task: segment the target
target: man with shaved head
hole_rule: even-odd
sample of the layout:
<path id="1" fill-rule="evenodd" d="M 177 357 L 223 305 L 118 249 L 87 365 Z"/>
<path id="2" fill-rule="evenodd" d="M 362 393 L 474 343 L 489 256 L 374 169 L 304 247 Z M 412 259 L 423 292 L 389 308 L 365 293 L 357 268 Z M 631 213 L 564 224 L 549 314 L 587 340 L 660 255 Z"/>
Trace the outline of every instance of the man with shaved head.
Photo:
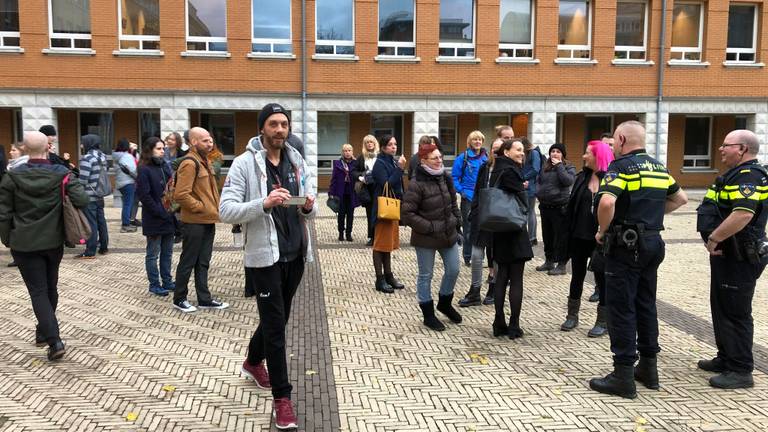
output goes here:
<path id="1" fill-rule="evenodd" d="M 616 158 L 609 166 L 598 192 L 599 204 L 597 214 L 599 228 L 596 238 L 597 244 L 604 245 L 606 285 L 609 290 L 606 301 L 609 313 L 608 323 L 614 367 L 614 371 L 605 377 L 590 379 L 590 387 L 596 391 L 628 398 L 636 398 L 635 378 L 650 389 L 659 389 L 656 355 L 659 351 L 656 303 L 657 270 L 664 258 L 664 243 L 661 238 L 664 215 L 687 203 L 687 197 L 663 165 L 645 152 L 645 127 L 637 121 L 628 121 L 619 125 L 614 133 Z M 640 361 L 635 367 L 639 351 Z"/>
<path id="2" fill-rule="evenodd" d="M 182 250 L 177 269 L 173 303 L 175 308 L 185 313 L 194 312 L 199 308 L 218 309 L 228 308 L 229 304 L 212 298 L 208 285 L 208 270 L 212 254 L 216 223 L 219 219 L 218 209 L 219 203 L 218 185 L 206 155 L 213 150 L 214 143 L 209 131 L 199 127 L 195 127 L 189 130 L 190 149 L 188 154 L 180 159 L 176 175 L 174 199 L 180 206 L 180 219 L 184 224 L 182 228 L 183 234 Z M 193 269 L 195 274 L 195 284 L 198 306 L 193 306 L 188 300 L 188 285 Z"/>
<path id="3" fill-rule="evenodd" d="M 698 368 L 719 374 L 709 379 L 710 386 L 729 389 L 753 387 L 752 371 L 754 367 L 752 350 L 753 338 L 753 324 L 751 308 L 756 282 L 768 262 L 768 243 L 765 229 L 768 218 L 768 173 L 758 162 L 759 143 L 756 135 L 748 130 L 734 130 L 727 135 L 719 148 L 722 163 L 728 169 L 708 190 L 702 204 L 698 210 L 697 229 L 701 234 L 710 257 L 711 276 L 710 291 L 710 302 L 717 352 L 715 359 L 698 361 Z"/>

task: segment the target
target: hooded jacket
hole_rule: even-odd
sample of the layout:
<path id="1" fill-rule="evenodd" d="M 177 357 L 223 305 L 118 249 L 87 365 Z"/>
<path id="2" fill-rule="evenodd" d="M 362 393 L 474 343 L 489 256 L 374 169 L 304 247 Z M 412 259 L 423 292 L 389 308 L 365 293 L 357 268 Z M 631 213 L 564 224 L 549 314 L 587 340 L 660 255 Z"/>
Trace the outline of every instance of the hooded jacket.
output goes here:
<path id="1" fill-rule="evenodd" d="M 79 181 L 83 184 L 91 202 L 97 202 L 103 199 L 96 192 L 99 182 L 100 173 L 102 169 L 108 169 L 107 160 L 105 155 L 100 149 L 102 142 L 101 138 L 97 135 L 93 134 L 87 134 L 80 139 L 83 146 L 84 154 L 79 163 Z"/>
<path id="2" fill-rule="evenodd" d="M 133 184 L 136 182 L 135 178 L 137 175 L 137 165 L 136 160 L 133 155 L 127 152 L 113 152 L 113 161 L 116 166 L 115 173 L 115 187 L 119 189 L 127 185 Z M 121 166 L 125 167 L 133 176 L 124 172 L 121 168 Z"/>
<path id="3" fill-rule="evenodd" d="M 536 196 L 542 206 L 563 206 L 567 205 L 569 199 L 571 186 L 573 185 L 576 174 L 575 168 L 571 163 L 564 160 L 560 163 L 554 166 L 547 162 L 539 174 L 536 180 L 537 186 Z"/>
<path id="4" fill-rule="evenodd" d="M 258 136 L 249 142 L 245 152 L 234 159 L 224 183 L 219 211 L 222 222 L 233 224 L 241 224 L 245 239 L 244 254 L 245 267 L 262 268 L 274 265 L 280 258 L 278 235 L 270 209 L 264 209 L 263 204 L 269 193 L 267 186 L 266 149 L 264 151 Z M 293 166 L 299 180 L 299 196 L 316 195 L 314 174 L 310 172 L 299 152 L 287 144 L 283 149 L 287 154 L 289 160 Z M 311 238 L 307 219 L 314 217 L 317 209 L 317 201 L 308 214 L 299 207 L 294 207 L 300 216 L 304 238 L 303 245 L 305 246 L 304 257 L 307 262 L 313 262 Z"/>
<path id="5" fill-rule="evenodd" d="M 451 247 L 456 243 L 461 224 L 461 215 L 457 203 L 455 190 L 450 175 L 446 172 L 441 175 L 430 175 L 421 165 L 415 168 L 415 175 L 404 196 L 401 209 L 402 224 L 412 227 L 411 240 L 411 246 L 434 249 L 442 249 Z"/>
<path id="6" fill-rule="evenodd" d="M 452 168 L 452 175 L 455 189 L 462 197 L 472 201 L 474 196 L 475 183 L 476 183 L 480 168 L 488 159 L 486 150 L 482 148 L 476 153 L 470 147 L 455 158 Z"/>

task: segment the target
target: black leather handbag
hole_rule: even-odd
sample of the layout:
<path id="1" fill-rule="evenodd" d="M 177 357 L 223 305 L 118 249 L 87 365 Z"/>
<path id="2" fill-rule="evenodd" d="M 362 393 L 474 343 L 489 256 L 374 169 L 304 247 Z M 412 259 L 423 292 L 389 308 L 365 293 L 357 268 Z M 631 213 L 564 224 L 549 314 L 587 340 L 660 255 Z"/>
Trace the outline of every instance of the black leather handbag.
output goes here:
<path id="1" fill-rule="evenodd" d="M 495 185 L 478 190 L 478 221 L 480 229 L 489 232 L 515 232 L 524 230 L 526 228 L 528 209 L 527 203 L 523 202 L 516 193 L 510 193 L 503 190 L 498 187 L 501 177 L 501 174 L 497 177 Z"/>

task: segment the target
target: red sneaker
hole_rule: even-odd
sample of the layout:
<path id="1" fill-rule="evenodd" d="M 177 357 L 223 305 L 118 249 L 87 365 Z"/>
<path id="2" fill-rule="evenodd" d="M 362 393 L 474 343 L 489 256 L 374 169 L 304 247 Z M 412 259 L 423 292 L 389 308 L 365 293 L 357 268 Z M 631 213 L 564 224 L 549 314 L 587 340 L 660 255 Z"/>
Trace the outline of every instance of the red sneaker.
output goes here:
<path id="1" fill-rule="evenodd" d="M 292 403 L 289 398 L 278 398 L 273 400 L 273 416 L 275 420 L 275 424 L 276 428 L 281 430 L 290 429 L 294 429 L 298 427 L 298 421 L 293 409 Z"/>
<path id="2" fill-rule="evenodd" d="M 256 365 L 250 365 L 246 359 L 242 364 L 241 372 L 247 377 L 254 381 L 259 388 L 264 389 L 271 389 L 271 385 L 269 375 L 264 365 L 263 361 Z"/>

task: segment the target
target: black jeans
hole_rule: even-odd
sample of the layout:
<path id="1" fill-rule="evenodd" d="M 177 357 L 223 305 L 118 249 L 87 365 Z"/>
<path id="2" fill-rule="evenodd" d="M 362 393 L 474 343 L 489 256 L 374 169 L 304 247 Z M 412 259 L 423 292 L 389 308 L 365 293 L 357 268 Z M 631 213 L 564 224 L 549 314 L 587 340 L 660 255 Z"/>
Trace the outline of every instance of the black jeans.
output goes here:
<path id="1" fill-rule="evenodd" d="M 567 254 L 567 245 L 568 223 L 565 206 L 550 207 L 540 204 L 539 208 L 541 219 L 542 233 L 544 245 L 545 259 L 548 261 L 558 263 L 565 263 L 568 261 Z"/>
<path id="2" fill-rule="evenodd" d="M 462 218 L 463 241 L 462 250 L 462 255 L 465 262 L 471 261 L 472 248 L 471 237 L 471 224 L 469 220 L 469 216 L 472 202 L 462 196 L 460 204 L 460 210 Z"/>
<path id="3" fill-rule="evenodd" d="M 53 345 L 60 340 L 58 321 L 55 314 L 58 301 L 57 287 L 60 263 L 63 255 L 63 246 L 48 250 L 29 252 L 11 251 L 14 260 L 17 264 L 30 296 L 34 313 L 38 322 L 37 328 L 49 345 Z"/>
<path id="4" fill-rule="evenodd" d="M 587 264 L 596 246 L 596 240 L 591 240 L 571 238 L 569 243 L 572 271 L 572 276 L 570 284 L 569 299 L 580 299 L 583 292 L 583 286 L 587 271 Z M 605 306 L 605 276 L 604 272 L 593 269 L 594 275 L 595 286 L 600 296 L 600 305 Z"/>
<path id="5" fill-rule="evenodd" d="M 509 263 L 495 263 L 494 300 L 496 320 L 504 321 L 504 308 L 506 288 L 509 284 L 510 315 L 509 324 L 510 328 L 515 329 L 521 328 L 519 324 L 523 297 L 523 278 L 525 261 L 520 261 Z"/>
<path id="6" fill-rule="evenodd" d="M 347 235 L 351 235 L 353 227 L 354 209 L 352 205 L 352 195 L 343 195 L 339 197 L 340 201 L 339 211 L 337 215 L 338 233 L 346 233 Z"/>
<path id="7" fill-rule="evenodd" d="M 182 249 L 176 272 L 176 287 L 174 293 L 174 304 L 188 299 L 188 285 L 193 269 L 198 303 L 208 303 L 212 300 L 208 285 L 208 271 L 211 258 L 215 233 L 215 224 L 199 224 L 185 223 L 182 228 L 183 234 Z"/>
<path id="8" fill-rule="evenodd" d="M 644 357 L 655 357 L 660 350 L 658 343 L 658 324 L 656 304 L 657 278 L 657 271 L 665 255 L 664 243 L 658 233 L 644 235 L 642 239 L 643 247 L 637 254 L 622 247 L 614 247 L 610 256 L 606 256 L 606 301 L 609 311 L 609 333 L 615 365 L 631 365 L 637 360 L 637 351 Z"/>
<path id="9" fill-rule="evenodd" d="M 279 262 L 269 267 L 259 268 L 247 268 L 256 296 L 259 315 L 259 324 L 249 343 L 247 360 L 249 364 L 255 365 L 266 359 L 274 398 L 290 397 L 292 388 L 288 378 L 286 355 L 286 343 L 285 328 L 290 315 L 291 303 L 303 276 L 304 270 L 304 258 L 300 257 L 290 262 Z"/>
<path id="10" fill-rule="evenodd" d="M 711 275 L 710 298 L 713 325 L 718 352 L 716 356 L 723 360 L 727 370 L 742 373 L 752 372 L 754 365 L 752 349 L 754 328 L 752 314 L 752 301 L 757 280 L 763 272 L 765 266 L 758 264 L 752 264 L 723 256 L 710 256 Z"/>

